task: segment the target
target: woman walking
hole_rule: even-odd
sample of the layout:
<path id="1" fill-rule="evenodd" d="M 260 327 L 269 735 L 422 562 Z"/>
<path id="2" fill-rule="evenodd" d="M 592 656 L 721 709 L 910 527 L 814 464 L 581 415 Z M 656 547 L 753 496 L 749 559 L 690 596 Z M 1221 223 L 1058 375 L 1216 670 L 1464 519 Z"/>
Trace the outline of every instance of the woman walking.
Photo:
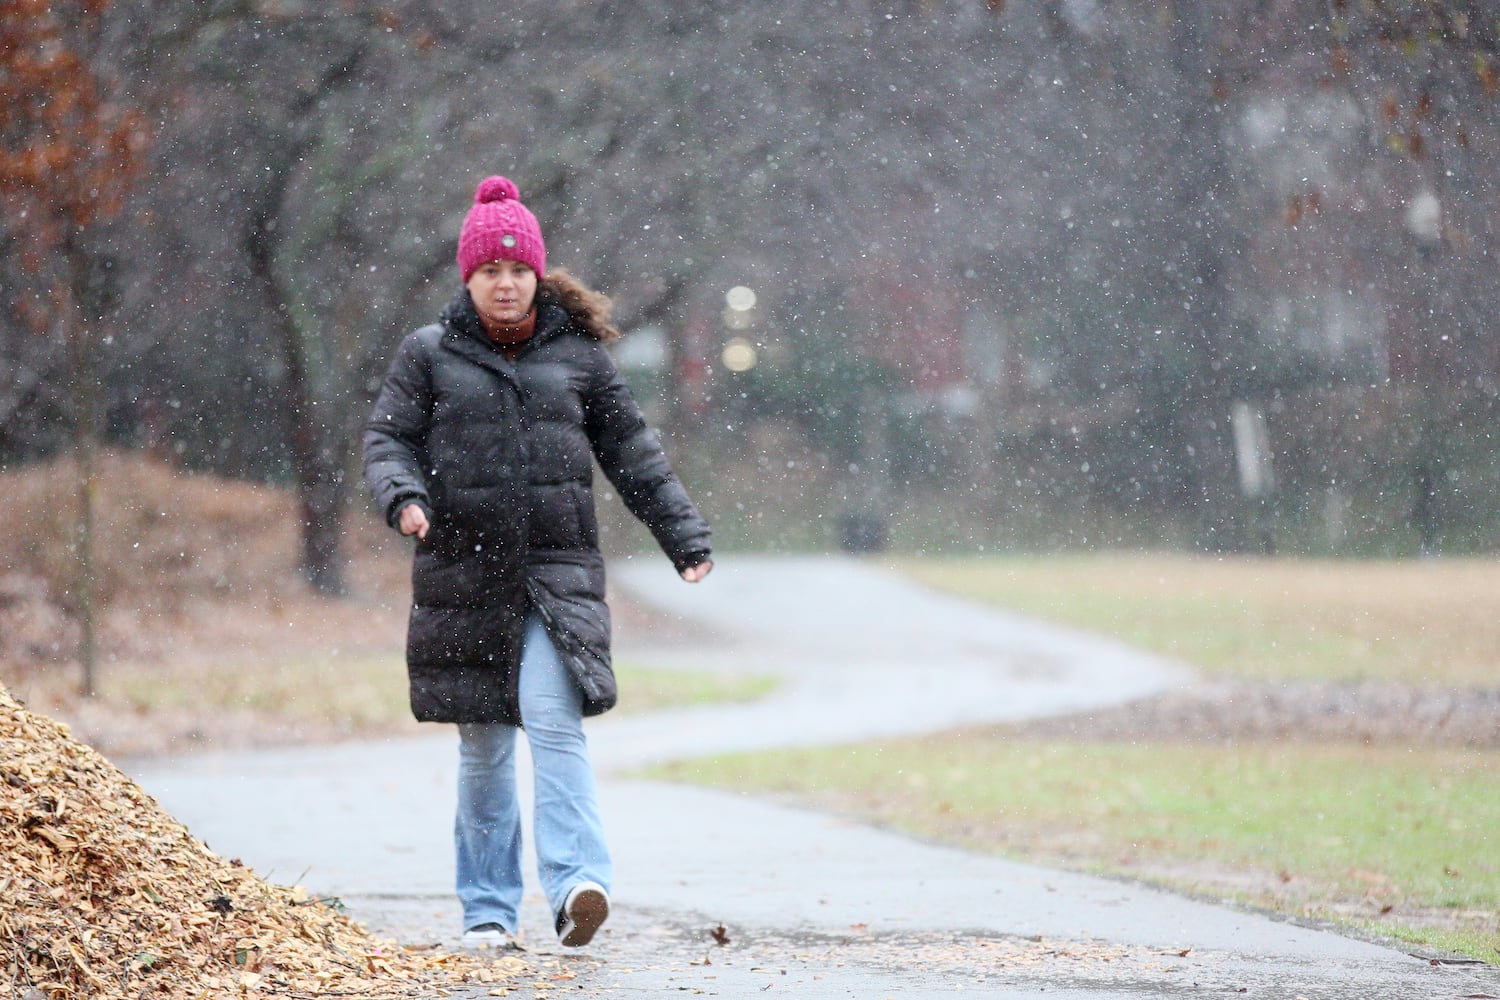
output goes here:
<path id="1" fill-rule="evenodd" d="M 391 526 L 416 539 L 407 651 L 411 706 L 417 720 L 459 724 L 459 770 L 455 836 L 457 879 L 466 947 L 514 947 L 522 892 L 521 829 L 513 755 L 517 731 L 526 732 L 534 764 L 533 832 L 540 881 L 564 946 L 585 946 L 609 915 L 610 863 L 581 719 L 612 708 L 617 695 L 610 657 L 610 626 L 592 485 L 592 460 L 597 462 L 633 514 L 646 524 L 683 579 L 696 584 L 711 570 L 709 528 L 683 489 L 603 345 L 619 335 L 609 320 L 609 300 L 560 270 L 548 271 L 541 229 L 511 181 L 494 175 L 481 182 L 459 236 L 457 259 L 463 286 L 435 323 L 407 335 L 396 352 L 365 431 L 364 456 L 366 483 Z"/>

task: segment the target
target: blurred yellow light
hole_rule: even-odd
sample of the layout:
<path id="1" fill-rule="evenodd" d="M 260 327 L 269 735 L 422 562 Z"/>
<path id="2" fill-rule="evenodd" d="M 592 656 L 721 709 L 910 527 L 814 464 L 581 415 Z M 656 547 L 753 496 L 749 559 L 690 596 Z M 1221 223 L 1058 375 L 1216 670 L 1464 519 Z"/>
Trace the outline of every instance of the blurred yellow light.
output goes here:
<path id="1" fill-rule="evenodd" d="M 725 296 L 727 306 L 734 311 L 749 311 L 755 307 L 757 300 L 756 293 L 748 287 L 741 285 L 730 289 Z"/>
<path id="2" fill-rule="evenodd" d="M 733 372 L 745 372 L 755 367 L 758 362 L 758 353 L 754 345 L 744 338 L 735 337 L 726 343 L 721 354 L 721 359 L 724 367 Z"/>

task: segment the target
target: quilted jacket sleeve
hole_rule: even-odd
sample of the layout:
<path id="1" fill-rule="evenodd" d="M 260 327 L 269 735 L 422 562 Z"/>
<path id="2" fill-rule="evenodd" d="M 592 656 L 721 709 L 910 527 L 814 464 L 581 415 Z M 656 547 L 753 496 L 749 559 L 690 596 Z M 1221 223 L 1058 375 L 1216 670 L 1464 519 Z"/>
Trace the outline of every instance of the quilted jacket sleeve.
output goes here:
<path id="1" fill-rule="evenodd" d="M 586 397 L 585 427 L 599 465 L 630 511 L 645 524 L 678 569 L 705 561 L 710 553 L 710 529 L 674 473 L 654 431 L 647 424 L 607 351 L 600 345 L 594 350 L 589 392 Z"/>
<path id="2" fill-rule="evenodd" d="M 417 501 L 431 518 L 432 512 L 424 474 L 427 434 L 432 411 L 432 384 L 423 330 L 410 335 L 401 343 L 391 364 L 367 423 L 363 440 L 364 479 L 378 507 L 391 525 L 395 527 L 400 509 L 408 502 Z"/>

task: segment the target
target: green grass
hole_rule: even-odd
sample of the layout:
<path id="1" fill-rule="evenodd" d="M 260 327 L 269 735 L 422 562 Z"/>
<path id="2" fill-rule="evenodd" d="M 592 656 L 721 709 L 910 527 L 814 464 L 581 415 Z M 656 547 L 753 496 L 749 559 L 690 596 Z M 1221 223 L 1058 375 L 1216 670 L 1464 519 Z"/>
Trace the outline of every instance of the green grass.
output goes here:
<path id="1" fill-rule="evenodd" d="M 105 693 L 143 713 L 171 709 L 246 709 L 275 715 L 279 720 L 325 727 L 330 733 L 373 730 L 402 725 L 410 720 L 405 664 L 401 653 L 330 654 L 279 659 L 241 670 L 221 665 L 213 668 L 179 664 L 164 670 L 140 670 L 105 676 Z M 778 682 L 768 675 L 732 676 L 662 670 L 639 664 L 617 663 L 615 667 L 621 696 L 616 712 L 639 713 L 708 703 L 750 701 L 770 693 Z"/>
<path id="2" fill-rule="evenodd" d="M 1008 739 L 998 734 L 971 731 L 874 745 L 734 755 L 662 767 L 656 776 L 790 796 L 923 837 L 1048 864 L 1118 874 L 1307 917 L 1332 919 L 1497 961 L 1500 900 L 1500 752 L 1306 745 L 1071 744 Z"/>
<path id="3" fill-rule="evenodd" d="M 396 721 L 405 709 L 405 675 L 400 656 L 395 654 L 364 653 L 360 654 L 284 657 L 238 668 L 233 663 L 208 664 L 176 663 L 166 666 L 106 674 L 102 685 L 105 696 L 129 705 L 143 713 L 181 709 L 268 712 L 285 721 L 304 723 L 338 720 L 341 725 L 334 731 L 376 728 Z"/>
<path id="4" fill-rule="evenodd" d="M 1500 960 L 1500 817 L 1500 751 L 1296 742 L 1226 745 L 1041 741 L 1008 737 L 1004 731 L 971 730 L 877 745 L 722 757 L 660 769 L 659 776 L 787 795 L 925 837 L 1038 862 L 1133 877 L 1300 916 L 1325 919 L 1493 962 Z M 1339 680 L 1387 681 L 1454 688 L 1493 686 L 1500 675 L 1500 564 L 1475 560 L 1420 562 L 1343 562 L 1137 554 L 902 560 L 897 567 L 919 580 L 971 600 L 1111 635 L 1188 663 L 1213 676 L 1285 682 Z"/>
<path id="5" fill-rule="evenodd" d="M 751 702 L 767 696 L 773 692 L 780 681 L 772 675 L 753 675 L 731 676 L 719 674 L 671 671 L 629 663 L 616 663 L 616 672 L 622 698 L 616 711 L 638 713 L 708 704 Z"/>

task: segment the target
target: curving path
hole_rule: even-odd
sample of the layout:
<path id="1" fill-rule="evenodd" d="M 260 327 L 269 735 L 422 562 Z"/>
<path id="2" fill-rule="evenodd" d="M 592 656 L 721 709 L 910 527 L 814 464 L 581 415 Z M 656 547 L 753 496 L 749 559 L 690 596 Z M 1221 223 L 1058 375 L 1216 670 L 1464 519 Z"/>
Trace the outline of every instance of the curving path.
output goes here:
<path id="1" fill-rule="evenodd" d="M 1349 937 L 1105 879 L 1052 871 L 927 844 L 816 813 L 735 795 L 629 779 L 623 773 L 643 763 L 737 749 L 851 741 L 1114 704 L 1192 682 L 1188 673 L 1115 644 L 942 597 L 869 564 L 849 558 L 729 558 L 704 585 L 684 586 L 659 557 L 612 566 L 611 584 L 670 618 L 666 636 L 620 628 L 617 658 L 653 666 L 780 675 L 785 679 L 774 696 L 754 704 L 597 719 L 590 730 L 617 867 L 616 913 L 600 938 L 573 961 L 572 995 L 677 992 L 737 997 L 773 992 L 811 998 L 949 995 L 957 990 L 997 997 L 1153 997 L 1246 995 L 1309 1000 L 1500 995 L 1500 976 L 1490 969 L 1444 966 Z M 428 738 L 148 761 L 126 769 L 209 845 L 272 878 L 343 898 L 357 917 L 404 940 L 457 943 L 450 840 L 454 738 L 443 728 Z M 528 896 L 524 932 L 535 951 L 557 953 L 544 904 Z M 722 925 L 730 942 L 720 947 L 709 934 Z"/>

